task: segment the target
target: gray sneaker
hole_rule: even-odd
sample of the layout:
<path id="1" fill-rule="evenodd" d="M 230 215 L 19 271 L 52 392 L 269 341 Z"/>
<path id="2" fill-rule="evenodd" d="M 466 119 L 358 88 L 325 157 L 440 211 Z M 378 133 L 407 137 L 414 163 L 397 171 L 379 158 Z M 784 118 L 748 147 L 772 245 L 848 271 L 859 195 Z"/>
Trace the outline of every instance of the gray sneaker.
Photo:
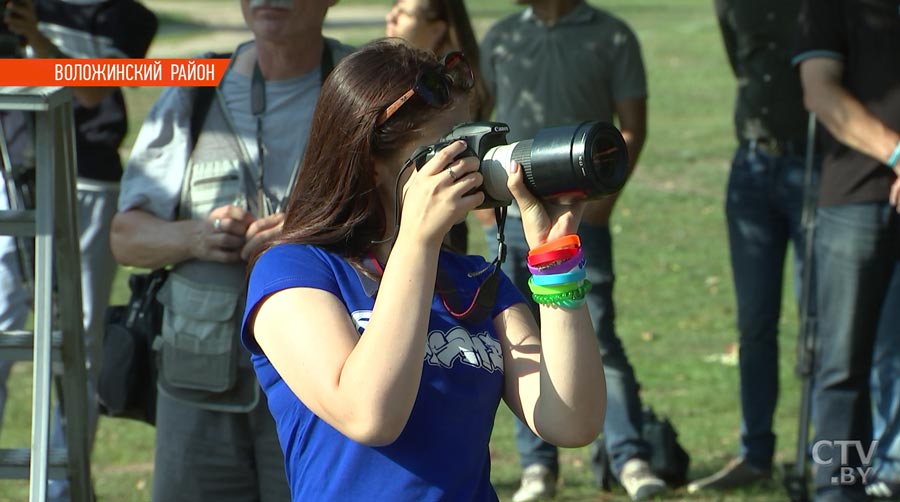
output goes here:
<path id="1" fill-rule="evenodd" d="M 557 475 L 546 466 L 541 464 L 532 464 L 524 469 L 520 487 L 513 496 L 512 502 L 534 502 L 546 500 L 554 497 L 556 490 Z"/>
<path id="2" fill-rule="evenodd" d="M 748 485 L 767 480 L 771 478 L 771 469 L 762 469 L 751 465 L 742 457 L 737 457 L 731 461 L 719 471 L 712 475 L 692 482 L 688 485 L 687 489 L 688 493 L 695 493 L 701 490 L 726 490 Z"/>
<path id="3" fill-rule="evenodd" d="M 879 480 L 876 479 L 870 483 L 866 484 L 865 489 L 866 493 L 872 497 L 893 499 L 900 498 L 900 482 L 894 482 Z"/>
<path id="4" fill-rule="evenodd" d="M 619 476 L 619 481 L 633 501 L 637 502 L 646 500 L 665 491 L 667 487 L 664 481 L 657 477 L 651 470 L 647 462 L 638 458 L 632 458 L 625 463 Z"/>

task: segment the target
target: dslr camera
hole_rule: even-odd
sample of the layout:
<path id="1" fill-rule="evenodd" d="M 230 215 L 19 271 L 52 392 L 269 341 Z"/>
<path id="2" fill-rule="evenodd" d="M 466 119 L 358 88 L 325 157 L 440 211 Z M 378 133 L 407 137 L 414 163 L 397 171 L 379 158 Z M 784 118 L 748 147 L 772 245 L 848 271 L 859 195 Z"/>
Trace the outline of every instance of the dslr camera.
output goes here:
<path id="1" fill-rule="evenodd" d="M 0 0 L 0 59 L 15 59 L 22 58 L 24 54 L 25 41 L 24 38 L 11 32 L 4 20 L 7 14 L 6 9 L 7 0 Z M 16 0 L 12 0 L 12 3 L 20 3 Z"/>
<path id="2" fill-rule="evenodd" d="M 629 162 L 626 144 L 618 128 L 606 122 L 593 121 L 578 124 L 541 129 L 534 138 L 507 144 L 506 135 L 510 130 L 508 124 L 497 122 L 475 122 L 458 125 L 436 144 L 419 148 L 414 155 L 416 169 L 420 169 L 436 153 L 456 140 L 464 140 L 468 147 L 458 158 L 473 156 L 481 160 L 479 170 L 485 180 L 481 188 L 485 195 L 485 202 L 478 208 L 494 208 L 511 204 L 513 197 L 506 186 L 511 161 L 518 161 L 523 171 L 526 187 L 539 198 L 550 199 L 567 196 L 584 199 L 595 199 L 616 193 L 622 188 L 627 178 Z"/>

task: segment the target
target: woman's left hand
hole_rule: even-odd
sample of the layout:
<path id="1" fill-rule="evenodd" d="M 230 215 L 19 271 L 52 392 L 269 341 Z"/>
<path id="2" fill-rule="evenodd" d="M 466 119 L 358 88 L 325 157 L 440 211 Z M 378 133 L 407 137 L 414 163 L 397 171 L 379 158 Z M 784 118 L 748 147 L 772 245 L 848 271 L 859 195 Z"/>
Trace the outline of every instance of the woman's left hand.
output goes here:
<path id="1" fill-rule="evenodd" d="M 257 219 L 248 226 L 245 235 L 245 243 L 241 251 L 241 258 L 246 261 L 256 254 L 259 248 L 268 241 L 278 236 L 282 229 L 285 217 L 284 213 L 276 213 L 265 217 Z"/>
<path id="2" fill-rule="evenodd" d="M 540 199 L 529 191 L 525 185 L 522 169 L 518 162 L 512 161 L 507 186 L 518 204 L 522 218 L 526 240 L 531 249 L 568 234 L 573 234 L 577 232 L 585 207 L 585 201 L 573 198 L 554 200 Z"/>

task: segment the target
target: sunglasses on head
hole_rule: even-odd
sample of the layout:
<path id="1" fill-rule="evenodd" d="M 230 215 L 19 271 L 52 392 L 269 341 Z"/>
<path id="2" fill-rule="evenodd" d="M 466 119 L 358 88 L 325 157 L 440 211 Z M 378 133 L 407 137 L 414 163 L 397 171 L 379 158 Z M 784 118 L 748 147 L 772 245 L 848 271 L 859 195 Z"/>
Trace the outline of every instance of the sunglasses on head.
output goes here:
<path id="1" fill-rule="evenodd" d="M 416 95 L 428 105 L 435 108 L 439 108 L 449 103 L 451 92 L 451 86 L 466 91 L 474 87 L 474 74 L 467 60 L 461 52 L 451 52 L 444 57 L 441 65 L 428 67 L 420 70 L 412 87 L 391 104 L 379 115 L 376 126 L 382 125 L 401 108 L 403 104 Z"/>

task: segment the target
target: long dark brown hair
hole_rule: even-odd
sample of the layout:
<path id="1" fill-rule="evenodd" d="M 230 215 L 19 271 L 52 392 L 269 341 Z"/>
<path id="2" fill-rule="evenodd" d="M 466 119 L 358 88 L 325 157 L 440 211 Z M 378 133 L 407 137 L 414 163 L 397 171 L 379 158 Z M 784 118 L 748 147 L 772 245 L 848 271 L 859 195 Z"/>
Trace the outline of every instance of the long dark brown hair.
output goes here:
<path id="1" fill-rule="evenodd" d="M 481 76 L 480 67 L 479 46 L 466 8 L 463 0 L 425 0 L 426 7 L 421 14 L 429 21 L 440 20 L 447 23 L 447 44 L 455 50 L 463 52 L 470 64 L 475 75 L 475 87 L 472 95 L 474 120 L 489 120 L 492 108 L 489 91 Z"/>
<path id="2" fill-rule="evenodd" d="M 438 108 L 430 107 L 415 95 L 383 124 L 376 126 L 378 116 L 393 102 L 411 88 L 422 68 L 441 65 L 433 54 L 410 47 L 400 39 L 381 39 L 365 45 L 339 62 L 324 83 L 313 116 L 308 144 L 298 177 L 287 201 L 282 234 L 266 247 L 282 243 L 301 243 L 315 245 L 351 259 L 363 257 L 376 241 L 384 237 L 387 226 L 384 208 L 376 189 L 375 160 L 392 161 L 399 150 L 409 145 L 421 132 L 424 125 L 451 104 Z"/>

